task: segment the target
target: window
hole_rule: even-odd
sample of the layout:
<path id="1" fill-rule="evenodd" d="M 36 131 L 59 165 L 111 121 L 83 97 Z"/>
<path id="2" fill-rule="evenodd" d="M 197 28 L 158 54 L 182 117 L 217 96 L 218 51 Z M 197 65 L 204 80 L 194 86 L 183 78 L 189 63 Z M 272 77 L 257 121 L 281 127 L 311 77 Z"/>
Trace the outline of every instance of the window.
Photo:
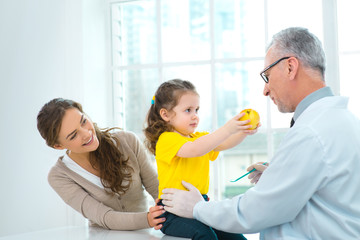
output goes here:
<path id="1" fill-rule="evenodd" d="M 253 162 L 268 161 L 287 132 L 292 114 L 281 114 L 269 99 L 262 95 L 264 84 L 258 73 L 264 68 L 265 47 L 275 33 L 289 26 L 300 26 L 308 28 L 322 40 L 324 35 L 322 10 L 324 1 L 318 0 L 291 1 L 285 0 L 260 1 L 238 0 L 191 0 L 185 1 L 163 0 L 140 0 L 136 1 L 110 1 L 112 36 L 112 71 L 114 90 L 114 121 L 120 126 L 141 136 L 146 114 L 156 89 L 164 81 L 175 78 L 190 80 L 195 84 L 200 95 L 200 124 L 197 131 L 211 131 L 216 129 L 237 113 L 246 108 L 253 108 L 260 113 L 262 126 L 256 135 L 247 137 L 244 142 L 232 149 L 223 152 L 213 164 L 211 172 L 211 187 L 210 194 L 216 198 L 229 197 L 242 193 L 252 185 L 245 179 L 235 183 L 230 182 L 246 172 L 246 168 Z"/>
<path id="2" fill-rule="evenodd" d="M 339 52 L 340 84 L 340 91 L 341 95 L 350 97 L 349 103 L 349 107 L 352 112 L 360 118 L 360 108 L 356 105 L 360 103 L 360 96 L 358 93 L 358 87 L 360 84 L 360 78 L 356 70 L 357 69 L 360 57 L 360 31 L 356 28 L 351 27 L 357 22 L 360 22 L 360 17 L 357 12 L 360 7 L 360 1 L 356 0 L 337 1 L 338 25 Z"/>

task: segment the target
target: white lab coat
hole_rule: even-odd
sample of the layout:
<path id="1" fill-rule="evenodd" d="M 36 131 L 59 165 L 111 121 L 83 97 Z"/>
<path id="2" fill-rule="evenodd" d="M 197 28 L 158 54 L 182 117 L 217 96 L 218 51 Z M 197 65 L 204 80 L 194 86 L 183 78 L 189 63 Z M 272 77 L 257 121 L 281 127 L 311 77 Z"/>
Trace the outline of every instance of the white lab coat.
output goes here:
<path id="1" fill-rule="evenodd" d="M 219 230 L 241 233 L 249 233 L 260 232 L 261 239 L 271 240 L 284 239 L 288 240 L 303 239 L 347 239 L 345 240 L 360 239 L 360 121 L 347 110 L 348 98 L 335 96 L 323 98 L 313 103 L 299 116 L 294 125 L 284 138 L 270 164 L 255 187 L 248 190 L 245 194 L 237 196 L 232 199 L 216 202 L 201 202 L 196 205 L 193 212 L 195 218 Z"/>

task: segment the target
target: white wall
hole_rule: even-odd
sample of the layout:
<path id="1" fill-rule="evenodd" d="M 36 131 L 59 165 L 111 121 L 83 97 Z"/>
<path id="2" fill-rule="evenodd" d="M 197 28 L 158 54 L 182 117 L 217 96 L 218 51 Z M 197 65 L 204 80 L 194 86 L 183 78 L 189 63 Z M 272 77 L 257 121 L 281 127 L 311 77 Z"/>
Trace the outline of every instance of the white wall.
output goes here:
<path id="1" fill-rule="evenodd" d="M 111 122 L 110 87 L 110 81 L 106 70 L 108 65 L 106 61 L 108 48 L 106 39 L 107 27 L 107 7 L 104 0 L 0 0 L 0 108 L 1 112 L 0 125 L 0 184 L 1 188 L 0 207 L 0 236 L 39 230 L 67 225 L 84 224 L 83 218 L 68 207 L 64 203 L 50 187 L 47 182 L 47 173 L 62 152 L 47 147 L 38 133 L 36 126 L 36 116 L 43 104 L 56 97 L 70 98 L 81 102 L 85 110 L 95 122 L 104 127 Z"/>

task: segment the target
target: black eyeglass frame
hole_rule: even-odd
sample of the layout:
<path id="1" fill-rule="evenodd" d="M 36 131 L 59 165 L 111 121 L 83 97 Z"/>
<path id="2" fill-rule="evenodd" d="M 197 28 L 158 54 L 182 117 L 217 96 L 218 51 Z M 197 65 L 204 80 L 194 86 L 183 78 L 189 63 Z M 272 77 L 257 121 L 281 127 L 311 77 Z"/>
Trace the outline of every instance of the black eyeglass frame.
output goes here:
<path id="1" fill-rule="evenodd" d="M 271 64 L 262 71 L 261 70 L 260 75 L 265 82 L 266 83 L 270 82 L 269 81 L 268 77 L 265 74 L 266 70 L 267 71 L 283 60 L 291 58 L 290 56 L 286 57 L 281 58 L 273 63 Z"/>

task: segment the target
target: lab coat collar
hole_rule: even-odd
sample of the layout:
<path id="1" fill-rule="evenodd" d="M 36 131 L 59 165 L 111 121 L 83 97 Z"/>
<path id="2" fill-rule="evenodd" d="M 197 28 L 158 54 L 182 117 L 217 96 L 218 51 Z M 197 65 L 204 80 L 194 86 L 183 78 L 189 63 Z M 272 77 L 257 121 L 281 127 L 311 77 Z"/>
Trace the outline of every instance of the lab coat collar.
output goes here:
<path id="1" fill-rule="evenodd" d="M 303 99 L 298 105 L 294 113 L 294 118 L 293 116 L 295 123 L 298 118 L 304 111 L 307 108 L 313 103 L 320 99 L 325 97 L 334 96 L 334 95 L 330 87 L 324 87 L 310 94 Z"/>

